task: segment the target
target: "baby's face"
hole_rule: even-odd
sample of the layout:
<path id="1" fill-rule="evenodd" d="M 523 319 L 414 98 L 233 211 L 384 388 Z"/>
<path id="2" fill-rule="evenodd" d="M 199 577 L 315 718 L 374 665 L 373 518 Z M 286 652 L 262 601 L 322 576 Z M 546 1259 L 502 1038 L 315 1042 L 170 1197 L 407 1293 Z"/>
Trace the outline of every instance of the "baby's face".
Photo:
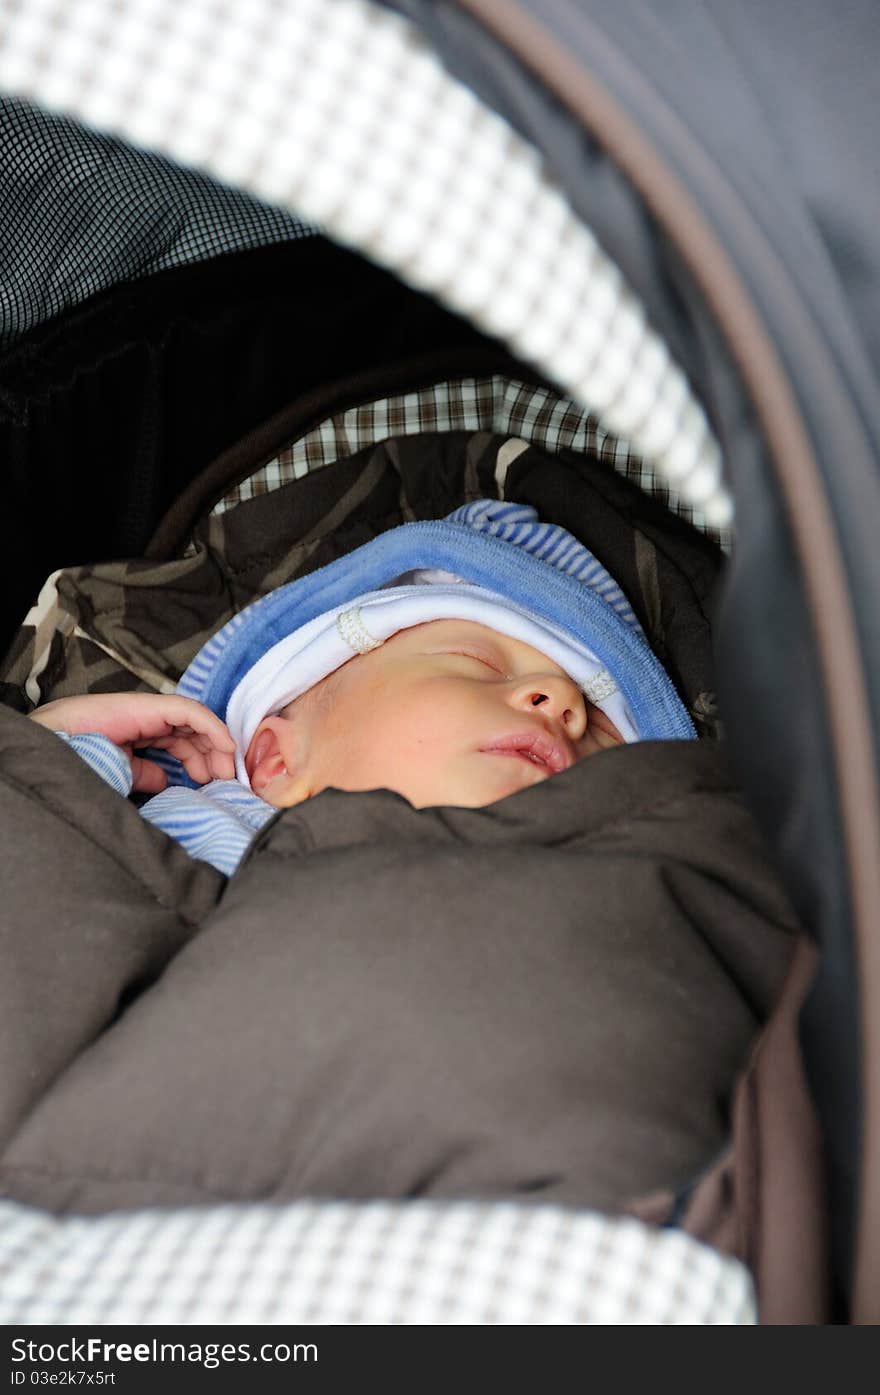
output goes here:
<path id="1" fill-rule="evenodd" d="M 435 805 L 481 807 L 544 780 L 602 748 L 622 743 L 622 737 L 608 718 L 590 703 L 559 666 L 531 646 L 470 621 L 436 620 L 399 632 L 377 649 L 354 658 L 278 715 L 261 722 L 247 753 L 246 764 L 254 791 L 276 807 L 287 807 L 330 787 L 353 791 L 385 787 L 400 793 L 416 807 Z"/>

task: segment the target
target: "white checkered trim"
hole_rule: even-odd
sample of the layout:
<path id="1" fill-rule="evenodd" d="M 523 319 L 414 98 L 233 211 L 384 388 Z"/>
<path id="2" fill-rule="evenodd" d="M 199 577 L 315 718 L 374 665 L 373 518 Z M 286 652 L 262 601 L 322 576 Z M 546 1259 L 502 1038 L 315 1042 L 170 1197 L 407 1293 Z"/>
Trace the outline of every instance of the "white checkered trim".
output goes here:
<path id="1" fill-rule="evenodd" d="M 8 16 L 0 69 L 3 90 L 62 111 L 292 211 L 449 305 L 507 344 L 600 417 L 609 431 L 625 440 L 717 528 L 730 524 L 733 506 L 721 480 L 721 454 L 706 417 L 664 343 L 648 326 L 643 305 L 545 171 L 539 153 L 447 73 L 407 20 L 365 0 L 81 0 L 28 0 Z"/>
<path id="2" fill-rule="evenodd" d="M 303 1202 L 281 1208 L 253 1205 L 56 1220 L 10 1202 L 0 1204 L 0 1324 L 315 1324 L 748 1324 L 757 1320 L 751 1280 L 744 1267 L 674 1230 L 656 1230 L 637 1221 L 547 1206 L 380 1201 L 363 1203 Z"/>

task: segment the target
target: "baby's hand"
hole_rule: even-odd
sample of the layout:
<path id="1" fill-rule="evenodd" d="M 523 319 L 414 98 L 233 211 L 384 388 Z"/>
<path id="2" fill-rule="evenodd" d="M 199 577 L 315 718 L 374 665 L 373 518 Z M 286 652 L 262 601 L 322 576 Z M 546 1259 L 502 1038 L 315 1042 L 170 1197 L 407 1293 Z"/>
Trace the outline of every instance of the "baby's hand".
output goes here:
<path id="1" fill-rule="evenodd" d="M 203 704 L 182 696 L 145 693 L 117 693 L 64 698 L 50 702 L 30 713 L 30 719 L 50 729 L 73 735 L 96 732 L 106 736 L 127 753 L 131 764 L 134 791 L 156 793 L 167 787 L 166 773 L 154 762 L 134 755 L 134 748 L 150 746 L 166 750 L 181 762 L 192 779 L 202 784 L 216 778 L 234 778 L 234 743 L 224 723 Z"/>

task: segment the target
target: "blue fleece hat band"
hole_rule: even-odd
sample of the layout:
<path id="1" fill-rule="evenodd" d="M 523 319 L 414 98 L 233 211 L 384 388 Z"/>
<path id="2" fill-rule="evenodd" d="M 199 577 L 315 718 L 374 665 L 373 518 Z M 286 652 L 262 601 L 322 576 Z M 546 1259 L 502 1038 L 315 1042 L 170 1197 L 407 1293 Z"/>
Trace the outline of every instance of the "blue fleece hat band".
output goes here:
<path id="1" fill-rule="evenodd" d="M 696 732 L 667 674 L 651 650 L 624 594 L 595 557 L 564 529 L 540 522 L 534 508 L 480 499 L 455 511 L 446 520 L 405 524 L 387 532 L 327 566 L 271 592 L 234 617 L 199 651 L 182 678 L 177 691 L 201 701 L 225 720 L 230 699 L 245 676 L 271 648 L 302 627 L 366 594 L 384 588 L 414 571 L 437 569 L 482 587 L 554 629 L 565 631 L 576 643 L 589 650 L 610 673 L 627 704 L 640 739 L 694 739 Z"/>

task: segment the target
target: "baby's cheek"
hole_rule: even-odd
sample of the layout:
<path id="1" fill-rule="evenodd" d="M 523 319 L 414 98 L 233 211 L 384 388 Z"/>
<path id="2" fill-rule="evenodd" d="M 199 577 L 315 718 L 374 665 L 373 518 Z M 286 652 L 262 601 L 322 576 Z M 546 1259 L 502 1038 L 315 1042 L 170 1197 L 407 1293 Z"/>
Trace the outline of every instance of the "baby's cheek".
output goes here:
<path id="1" fill-rule="evenodd" d="M 587 706 L 589 725 L 587 736 L 592 731 L 601 747 L 614 744 L 624 744 L 624 740 L 620 732 L 607 714 L 593 704 L 588 701 Z M 607 741 L 602 740 L 603 736 L 609 737 Z"/>
<path id="2" fill-rule="evenodd" d="M 427 730 L 413 730 L 407 722 L 400 722 L 383 732 L 381 736 L 371 743 L 368 739 L 361 748 L 352 768 L 357 770 L 361 787 L 384 787 L 392 789 L 410 799 L 424 789 L 428 789 L 436 779 L 436 771 L 442 763 L 436 742 Z"/>

